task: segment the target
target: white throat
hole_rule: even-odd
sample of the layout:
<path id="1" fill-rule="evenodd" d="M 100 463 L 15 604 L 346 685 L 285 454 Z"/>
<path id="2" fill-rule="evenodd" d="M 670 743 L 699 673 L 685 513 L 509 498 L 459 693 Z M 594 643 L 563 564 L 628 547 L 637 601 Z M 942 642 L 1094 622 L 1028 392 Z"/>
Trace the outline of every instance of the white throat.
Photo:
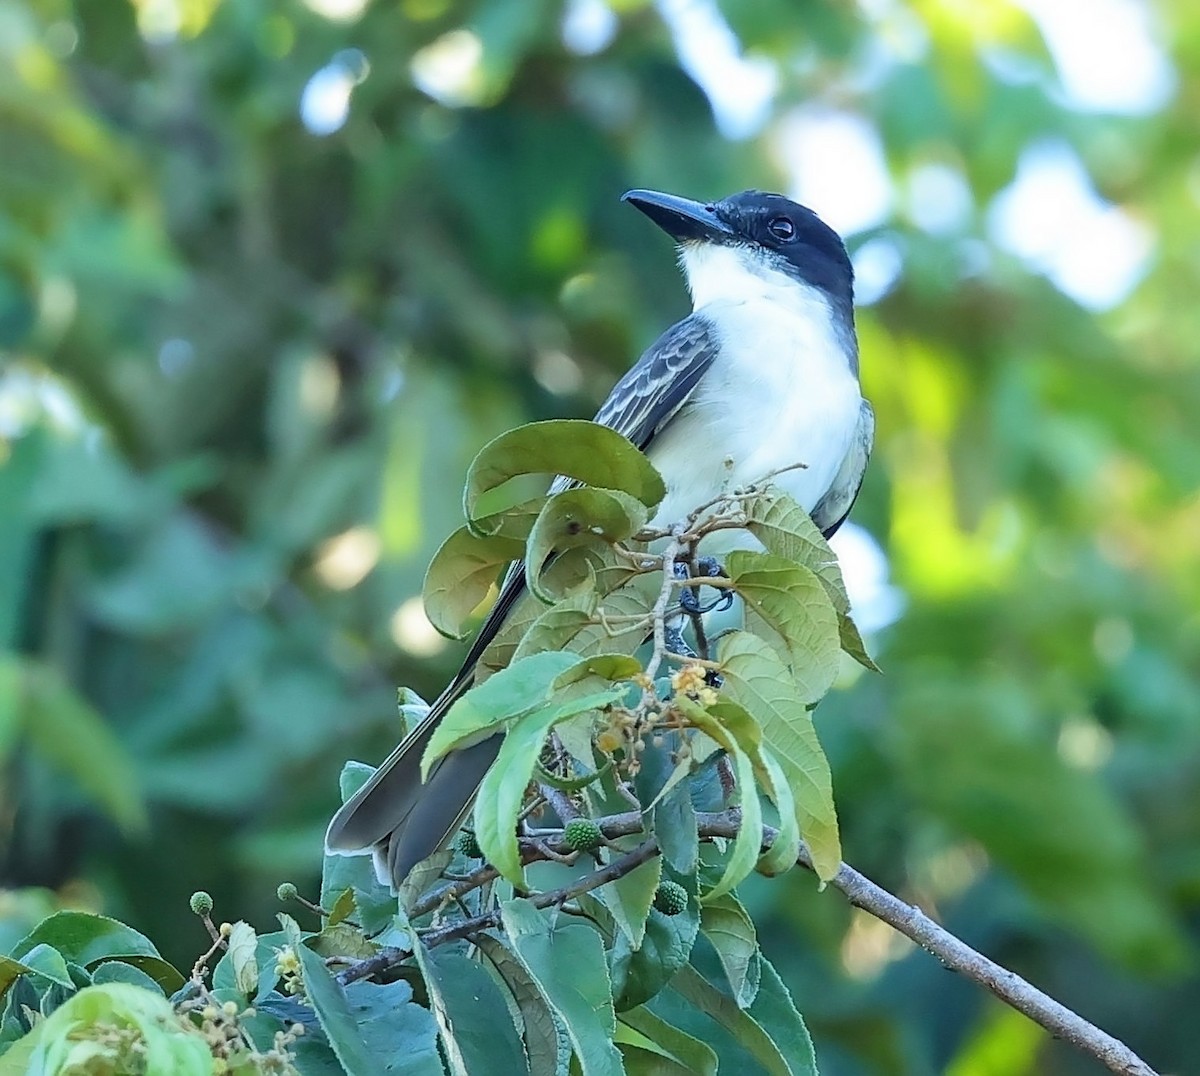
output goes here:
<path id="1" fill-rule="evenodd" d="M 822 291 L 774 268 L 751 249 L 710 244 L 684 244 L 680 255 L 696 309 L 712 326 L 721 352 L 682 412 L 660 434 L 648 452 L 657 466 L 674 480 L 656 521 L 672 522 L 725 488 L 746 485 L 777 469 L 800 463 L 807 465 L 777 479 L 809 512 L 828 490 L 850 446 L 859 417 L 861 398 L 857 377 L 846 356 L 854 342 Z"/>
<path id="2" fill-rule="evenodd" d="M 681 245 L 680 260 L 696 311 L 715 302 L 735 304 L 749 302 L 769 302 L 798 315 L 811 317 L 820 315 L 814 304 L 818 304 L 825 318 L 829 313 L 828 303 L 820 291 L 771 266 L 766 257 L 749 247 L 694 242 Z"/>

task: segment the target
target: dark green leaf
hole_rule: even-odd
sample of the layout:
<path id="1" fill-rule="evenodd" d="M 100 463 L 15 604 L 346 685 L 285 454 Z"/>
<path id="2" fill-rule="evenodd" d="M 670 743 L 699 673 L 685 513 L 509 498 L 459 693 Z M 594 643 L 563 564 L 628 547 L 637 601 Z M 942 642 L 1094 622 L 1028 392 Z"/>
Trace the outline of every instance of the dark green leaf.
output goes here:
<path id="1" fill-rule="evenodd" d="M 677 875 L 691 875 L 695 873 L 698 859 L 698 843 L 697 824 L 688 784 L 685 780 L 671 788 L 654 807 L 653 822 L 654 830 L 665 861 Z"/>
<path id="2" fill-rule="evenodd" d="M 333 1051 L 349 1076 L 368 1076 L 379 1071 L 379 1060 L 373 1057 L 364 1040 L 344 989 L 335 980 L 325 966 L 323 958 L 305 946 L 301 945 L 296 948 L 302 967 L 305 990 Z"/>
<path id="3" fill-rule="evenodd" d="M 667 1054 L 686 1071 L 696 1076 L 714 1076 L 717 1070 L 717 1056 L 707 1044 L 668 1023 L 643 1005 L 620 1013 L 619 1018 L 620 1023 L 634 1029 L 653 1042 L 657 1048 Z"/>
<path id="4" fill-rule="evenodd" d="M 499 986 L 478 961 L 469 959 L 464 953 L 447 948 L 417 952 L 439 1029 L 444 1052 L 453 1074 L 465 1076 L 480 1072 L 529 1073 L 524 1047 Z"/>
<path id="5" fill-rule="evenodd" d="M 758 962 L 761 972 L 758 992 L 749 1009 L 749 1015 L 770 1038 L 772 1042 L 788 1060 L 791 1071 L 798 1076 L 817 1076 L 817 1067 L 812 1041 L 802 1018 L 796 1009 L 789 992 L 771 963 L 759 954 Z"/>
<path id="6" fill-rule="evenodd" d="M 612 1042 L 615 1026 L 611 988 L 605 969 L 604 950 L 599 936 L 589 925 L 540 911 L 527 901 L 515 900 L 501 904 L 502 920 L 514 953 L 536 983 L 567 1030 L 583 1076 L 621 1076 L 622 1070 L 619 1053 Z"/>
<path id="7" fill-rule="evenodd" d="M 566 1076 L 571 1050 L 570 1040 L 550 1009 L 548 1002 L 535 981 L 525 967 L 501 940 L 489 934 L 483 934 L 475 938 L 479 948 L 490 961 L 512 996 L 523 1021 L 525 1046 L 531 1076 Z"/>
<path id="8" fill-rule="evenodd" d="M 160 958 L 157 949 L 145 936 L 114 919 L 90 913 L 74 911 L 60 911 L 39 923 L 35 929 L 14 947 L 10 955 L 19 960 L 41 943 L 55 948 L 65 960 L 86 966 L 103 960 L 131 956 Z"/>
<path id="9" fill-rule="evenodd" d="M 677 915 L 668 916 L 652 908 L 648 917 L 641 947 L 635 951 L 630 948 L 623 933 L 616 937 L 610 956 L 610 968 L 617 1011 L 625 1011 L 645 1002 L 657 994 L 678 970 L 687 963 L 699 931 L 699 907 L 695 897 L 695 878 L 678 876 L 673 879 L 685 885 L 691 898 L 686 909 Z"/>
<path id="10" fill-rule="evenodd" d="M 816 1076 L 811 1045 L 805 1032 L 802 1043 L 798 1043 L 797 1029 L 793 1026 L 791 1038 L 778 1043 L 754 1018 L 753 1010 L 743 1012 L 732 998 L 706 980 L 693 966 L 689 965 L 680 970 L 671 981 L 671 987 L 698 1009 L 724 1027 L 770 1076 Z M 770 987 L 771 974 L 764 963 L 759 993 Z M 777 1015 L 772 1007 L 771 1016 Z"/>
<path id="11" fill-rule="evenodd" d="M 402 980 L 383 985 L 362 981 L 352 984 L 343 991 L 349 1014 L 375 1072 L 392 1076 L 444 1076 L 438 1051 L 436 1022 L 429 1010 L 413 1002 L 411 985 Z"/>
<path id="12" fill-rule="evenodd" d="M 589 485 L 621 490 L 649 506 L 655 506 L 665 494 L 665 484 L 648 460 L 626 438 L 610 429 L 582 420 L 553 420 L 528 424 L 500 435 L 482 449 L 469 468 L 464 495 L 464 511 L 468 519 L 476 520 L 478 499 L 484 492 L 497 488 L 514 476 L 526 474 L 564 475 Z"/>

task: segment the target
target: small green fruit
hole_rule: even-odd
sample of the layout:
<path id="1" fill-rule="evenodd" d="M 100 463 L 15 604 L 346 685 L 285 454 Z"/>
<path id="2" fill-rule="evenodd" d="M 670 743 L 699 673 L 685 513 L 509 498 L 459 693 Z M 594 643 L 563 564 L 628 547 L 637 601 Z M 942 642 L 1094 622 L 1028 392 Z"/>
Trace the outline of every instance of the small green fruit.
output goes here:
<path id="1" fill-rule="evenodd" d="M 196 891 L 191 895 L 189 903 L 192 913 L 198 916 L 205 916 L 210 914 L 213 908 L 213 900 L 210 894 L 205 891 Z"/>
<path id="2" fill-rule="evenodd" d="M 563 835 L 564 842 L 569 848 L 579 851 L 591 851 L 601 846 L 604 842 L 604 836 L 598 825 L 590 819 L 582 818 L 576 818 L 566 824 Z"/>
<path id="3" fill-rule="evenodd" d="M 282 902 L 287 902 L 297 899 L 298 895 L 297 887 L 292 882 L 282 882 L 277 889 L 277 898 Z"/>
<path id="4" fill-rule="evenodd" d="M 688 902 L 688 895 L 686 890 L 676 882 L 668 880 L 660 883 L 656 890 L 653 904 L 656 909 L 665 915 L 672 916 L 679 914 L 687 908 Z"/>
<path id="5" fill-rule="evenodd" d="M 475 834 L 472 830 L 464 829 L 459 832 L 455 845 L 460 853 L 468 858 L 475 859 L 482 858 L 483 854 Z"/>

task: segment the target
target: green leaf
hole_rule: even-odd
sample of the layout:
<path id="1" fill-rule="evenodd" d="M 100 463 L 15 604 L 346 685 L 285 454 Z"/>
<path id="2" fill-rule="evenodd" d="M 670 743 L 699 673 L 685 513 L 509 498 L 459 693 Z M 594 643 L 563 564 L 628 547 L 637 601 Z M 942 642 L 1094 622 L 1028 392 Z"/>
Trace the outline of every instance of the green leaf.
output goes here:
<path id="1" fill-rule="evenodd" d="M 693 701 L 684 697 L 676 697 L 674 703 L 695 726 L 725 748 L 734 766 L 736 784 L 739 792 L 742 818 L 724 873 L 714 887 L 699 897 L 702 903 L 714 900 L 729 892 L 753 871 L 762 844 L 762 825 L 761 806 L 758 798 L 753 763 L 736 736 L 719 720 Z"/>
<path id="2" fill-rule="evenodd" d="M 502 921 L 516 956 L 536 983 L 567 1030 L 583 1076 L 623 1076 L 620 1054 L 612 1042 L 615 1024 L 611 987 L 606 970 L 604 950 L 600 937 L 590 926 L 561 916 L 555 921 L 549 913 L 538 911 L 529 901 L 515 900 L 501 904 Z"/>
<path id="3" fill-rule="evenodd" d="M 783 770 L 795 800 L 799 829 L 808 845 L 818 877 L 827 882 L 840 867 L 841 853 L 829 765 L 818 741 L 810 713 L 796 696 L 784 663 L 765 642 L 745 632 L 733 632 L 720 639 L 718 656 L 725 679 L 721 694 L 740 705 L 756 719 L 762 730 L 763 738 Z"/>
<path id="4" fill-rule="evenodd" d="M 344 990 L 331 975 L 320 955 L 301 944 L 295 948 L 301 962 L 305 991 L 332 1049 L 348 1076 L 370 1076 L 379 1070 L 378 1060 L 373 1058 L 364 1041 Z"/>
<path id="5" fill-rule="evenodd" d="M 764 875 L 773 876 L 783 873 L 795 866 L 799 855 L 800 833 L 796 805 L 791 786 L 782 767 L 769 748 L 764 745 L 759 748 L 758 761 L 762 767 L 761 773 L 756 765 L 760 786 L 765 788 L 776 807 L 779 817 L 779 830 L 770 847 L 760 856 L 756 869 Z M 734 706 L 734 703 L 720 703 L 719 706 Z"/>
<path id="6" fill-rule="evenodd" d="M 6 956 L 0 956 L 0 998 L 4 995 L 12 984 L 22 975 L 32 972 L 34 969 L 22 962 Z"/>
<path id="7" fill-rule="evenodd" d="M 624 694 L 624 686 L 615 686 L 605 691 L 580 696 L 523 717 L 511 725 L 495 760 L 482 781 L 477 795 L 475 813 L 477 840 L 487 859 L 503 876 L 517 885 L 523 885 L 523 875 L 515 829 L 516 819 L 546 737 L 555 724 L 573 716 L 611 704 Z"/>
<path id="8" fill-rule="evenodd" d="M 768 1036 L 772 1042 L 788 1060 L 791 1071 L 797 1076 L 818 1076 L 814 1050 L 810 1035 L 787 989 L 772 964 L 760 952 L 758 961 L 761 973 L 758 992 L 749 1010 L 749 1015 Z"/>
<path id="9" fill-rule="evenodd" d="M 748 606 L 779 634 L 787 647 L 792 671 L 802 702 L 815 703 L 825 695 L 835 680 L 840 666 L 840 645 L 836 613 L 822 584 L 812 571 L 773 554 L 736 550 L 726 556 L 725 565 L 732 584 Z"/>
<path id="10" fill-rule="evenodd" d="M 675 873 L 686 876 L 694 874 L 697 868 L 699 843 L 695 811 L 692 804 L 688 782 L 683 781 L 668 790 L 653 808 L 653 829 L 666 863 Z"/>
<path id="11" fill-rule="evenodd" d="M 760 965 L 757 938 L 754 924 L 746 910 L 732 893 L 715 900 L 706 902 L 701 909 L 700 929 L 715 949 L 732 991 L 732 996 L 739 1007 L 745 1009 L 753 1003 L 759 987 Z"/>
<path id="12" fill-rule="evenodd" d="M 671 980 L 671 987 L 698 1009 L 723 1026 L 770 1076 L 816 1076 L 812 1047 L 802 1022 L 793 1007 L 794 1020 L 788 1020 L 786 1009 L 774 994 L 775 985 L 783 989 L 770 965 L 763 960 L 759 994 L 767 993 L 768 1001 L 756 1015 L 756 1006 L 747 1011 L 741 1009 L 731 997 L 710 983 L 691 964 L 683 968 Z M 780 1042 L 754 1018 L 763 1012 L 769 1016 L 781 1035 Z"/>
<path id="13" fill-rule="evenodd" d="M 523 1045 L 499 986 L 481 965 L 464 954 L 447 948 L 427 950 L 418 945 L 415 953 L 430 994 L 431 1005 L 451 1072 L 455 1076 L 467 1076 L 482 1072 L 527 1073 L 529 1069 Z"/>
<path id="14" fill-rule="evenodd" d="M 256 954 L 257 946 L 257 937 L 253 928 L 242 920 L 232 924 L 232 929 L 227 942 L 234 975 L 234 987 L 245 997 L 254 997 L 258 989 L 259 967 Z"/>
<path id="15" fill-rule="evenodd" d="M 545 704 L 551 698 L 557 676 L 576 665 L 579 659 L 574 654 L 558 652 L 545 652 L 528 656 L 500 671 L 469 691 L 453 704 L 432 735 L 422 758 L 422 779 L 426 778 L 433 764 L 452 749 L 468 746 L 492 734 L 497 726 Z"/>
<path id="16" fill-rule="evenodd" d="M 821 580 L 836 610 L 843 613 L 849 610 L 849 599 L 836 555 L 803 507 L 789 495 L 775 486 L 741 502 L 746 519 L 745 529 L 760 540 L 769 553 L 806 567 Z"/>
<path id="17" fill-rule="evenodd" d="M 514 999 L 522 1018 L 524 1029 L 524 1039 L 531 1076 L 566 1076 L 571 1052 L 570 1041 L 551 1010 L 548 1002 L 536 982 L 525 967 L 500 939 L 488 934 L 481 934 L 475 939 L 481 951 L 488 959 Z"/>
<path id="18" fill-rule="evenodd" d="M 465 624 L 472 612 L 485 600 L 502 567 L 523 557 L 525 546 L 521 539 L 499 534 L 480 537 L 464 526 L 451 534 L 436 552 L 427 569 L 423 587 L 424 608 L 430 623 L 442 634 L 453 639 L 461 639 L 467 632 Z"/>
<path id="19" fill-rule="evenodd" d="M 254 958 L 259 971 L 256 990 L 246 995 L 252 1000 L 260 999 L 274 987 L 278 979 L 275 969 L 277 953 L 288 941 L 283 931 L 276 931 L 256 936 Z M 239 993 L 243 993 L 237 985 L 235 967 L 231 952 L 227 950 L 213 969 L 212 982 L 214 989 L 223 989 Z"/>
<path id="20" fill-rule="evenodd" d="M 560 651 L 566 649 L 579 633 L 593 623 L 600 598 L 593 592 L 584 592 L 568 596 L 547 609 L 530 625 L 518 644 L 512 660 L 516 661 L 529 655 L 546 651 Z M 570 647 L 573 653 L 577 652 L 576 647 Z"/>
<path id="21" fill-rule="evenodd" d="M 351 1016 L 370 1057 L 383 1076 L 445 1076 L 438 1049 L 438 1037 L 435 1019 L 426 1007 L 412 1002 L 412 985 L 402 980 L 383 985 L 364 981 L 351 984 L 345 991 Z M 300 1072 L 308 1072 L 300 1065 Z"/>
<path id="22" fill-rule="evenodd" d="M 140 969 L 123 961 L 113 960 L 98 965 L 92 979 L 95 985 L 117 982 L 123 983 L 165 995 L 165 992 L 160 984 Z"/>
<path id="23" fill-rule="evenodd" d="M 43 920 L 13 948 L 10 955 L 18 961 L 43 943 L 56 949 L 65 960 L 85 967 L 104 960 L 131 956 L 161 958 L 155 946 L 143 935 L 115 919 L 90 913 L 75 911 L 60 911 Z"/>
<path id="24" fill-rule="evenodd" d="M 338 895 L 329 911 L 327 926 L 336 926 L 354 914 L 355 907 L 354 892 L 351 887 L 346 887 Z"/>
<path id="25" fill-rule="evenodd" d="M 812 571 L 823 585 L 836 611 L 840 645 L 844 651 L 867 669 L 876 672 L 881 671 L 867 652 L 856 624 L 851 620 L 849 598 L 836 555 L 802 506 L 779 488 L 771 488 L 742 504 L 747 518 L 746 529 L 756 536 L 770 552 L 800 564 Z"/>
<path id="26" fill-rule="evenodd" d="M 649 509 L 636 498 L 619 490 L 577 486 L 551 496 L 541 511 L 528 537 L 525 554 L 526 578 L 532 592 L 545 602 L 552 602 L 561 596 L 542 586 L 542 570 L 552 554 L 576 547 L 617 542 L 629 538 L 640 530 L 649 518 Z"/>
<path id="27" fill-rule="evenodd" d="M 138 775 L 128 754 L 107 723 L 85 700 L 64 681 L 57 670 L 32 660 L 25 660 L 23 674 L 25 687 L 24 728 L 29 740 L 41 755 L 67 774 L 128 833 L 145 830 L 147 819 Z"/>
<path id="28" fill-rule="evenodd" d="M 661 876 L 662 860 L 656 856 L 625 875 L 604 886 L 597 891 L 598 896 L 609 910 L 616 925 L 626 937 L 632 950 L 640 948 L 644 935 L 647 920 Z"/>
<path id="29" fill-rule="evenodd" d="M 661 1051 L 694 1076 L 713 1076 L 717 1071 L 717 1056 L 707 1044 L 670 1024 L 644 1006 L 639 1006 L 621 1013 L 618 1018 L 620 1023 L 634 1029 L 651 1041 Z"/>
<path id="30" fill-rule="evenodd" d="M 699 913 L 697 900 L 690 899 L 687 908 L 677 915 L 668 916 L 652 908 L 648 917 L 641 946 L 636 950 L 631 949 L 624 934 L 617 934 L 610 956 L 610 970 L 616 1007 L 620 1011 L 628 1010 L 644 1003 L 657 994 L 678 970 L 688 963 L 699 929 Z M 694 899 L 696 888 L 695 877 L 676 876 L 673 880 L 680 882 Z"/>
<path id="31" fill-rule="evenodd" d="M 563 475 L 589 485 L 621 490 L 650 507 L 659 503 L 665 495 L 665 483 L 646 457 L 618 432 L 594 423 L 580 420 L 553 420 L 528 424 L 502 434 L 484 446 L 469 467 L 464 494 L 464 513 L 470 521 L 478 520 L 477 505 L 482 494 L 500 486 L 515 476 L 527 474 Z"/>
<path id="32" fill-rule="evenodd" d="M 26 953 L 21 962 L 26 968 L 43 976 L 51 981 L 59 984 L 72 991 L 77 987 L 72 979 L 65 959 L 59 951 L 44 943 L 39 943 Z"/>
<path id="33" fill-rule="evenodd" d="M 322 956 L 327 958 L 332 957 L 350 961 L 368 958 L 378 952 L 378 947 L 357 928 L 343 922 L 335 925 L 328 925 L 318 933 L 307 939 L 307 945 Z"/>

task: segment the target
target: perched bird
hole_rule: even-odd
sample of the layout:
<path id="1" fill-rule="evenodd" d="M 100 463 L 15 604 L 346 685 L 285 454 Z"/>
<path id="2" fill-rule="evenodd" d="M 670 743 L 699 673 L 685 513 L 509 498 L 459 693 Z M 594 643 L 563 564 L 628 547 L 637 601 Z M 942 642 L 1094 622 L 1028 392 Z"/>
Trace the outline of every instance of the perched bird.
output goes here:
<path id="1" fill-rule="evenodd" d="M 727 488 L 747 485 L 778 469 L 804 463 L 773 480 L 803 506 L 827 537 L 837 530 L 857 497 L 873 442 L 875 416 L 860 392 L 851 263 L 841 238 L 812 211 L 780 195 L 748 190 L 708 204 L 641 189 L 622 196 L 674 238 L 693 301 L 693 313 L 667 330 L 616 385 L 594 420 L 618 431 L 644 451 L 665 479 L 667 493 L 650 525 L 671 525 Z M 420 758 L 439 719 L 474 684 L 476 663 L 526 588 L 520 566 L 511 570 L 462 667 L 422 721 L 332 819 L 325 838 L 328 851 L 340 853 L 372 852 L 382 881 L 398 886 L 415 864 L 443 846 L 464 819 L 479 784 L 499 749 L 500 735 L 446 755 L 421 784 Z M 743 531 L 741 545 L 755 544 Z"/>

